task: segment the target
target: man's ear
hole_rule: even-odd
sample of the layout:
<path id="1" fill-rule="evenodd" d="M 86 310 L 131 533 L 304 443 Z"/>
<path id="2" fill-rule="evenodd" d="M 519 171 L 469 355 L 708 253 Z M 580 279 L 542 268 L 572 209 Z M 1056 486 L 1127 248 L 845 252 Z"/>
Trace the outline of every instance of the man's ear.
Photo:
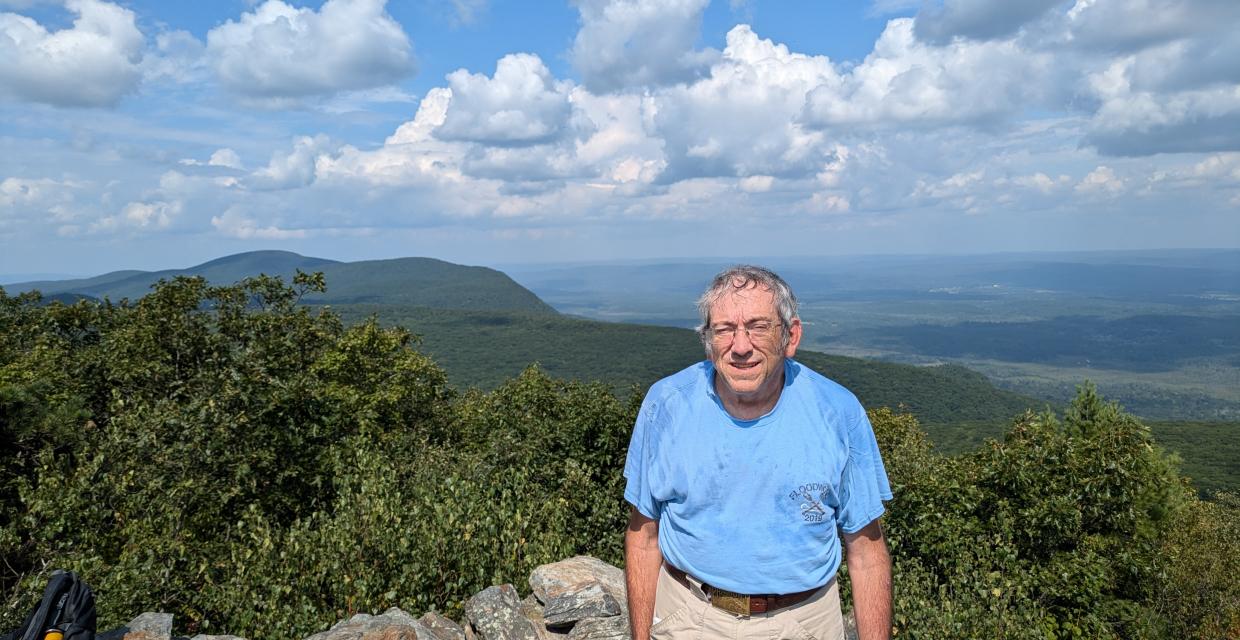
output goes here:
<path id="1" fill-rule="evenodd" d="M 800 320 L 797 318 L 792 320 L 789 327 L 789 340 L 783 356 L 790 358 L 794 356 L 802 337 L 802 325 Z"/>

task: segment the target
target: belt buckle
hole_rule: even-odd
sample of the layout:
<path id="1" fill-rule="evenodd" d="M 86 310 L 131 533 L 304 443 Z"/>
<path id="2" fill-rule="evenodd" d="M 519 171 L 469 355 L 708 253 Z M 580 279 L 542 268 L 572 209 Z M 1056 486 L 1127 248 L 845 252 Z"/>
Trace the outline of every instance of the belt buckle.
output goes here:
<path id="1" fill-rule="evenodd" d="M 750 596 L 722 590 L 712 587 L 710 602 L 715 607 L 737 616 L 750 616 Z"/>

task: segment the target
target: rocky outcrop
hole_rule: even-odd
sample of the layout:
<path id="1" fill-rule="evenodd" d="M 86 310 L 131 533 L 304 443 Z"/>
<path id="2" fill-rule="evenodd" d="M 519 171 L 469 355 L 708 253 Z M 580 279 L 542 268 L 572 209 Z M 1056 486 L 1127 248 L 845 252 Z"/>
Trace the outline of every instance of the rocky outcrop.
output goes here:
<path id="1" fill-rule="evenodd" d="M 465 605 L 465 616 L 478 640 L 540 640 L 532 622 L 521 613 L 521 605 L 516 588 L 509 584 L 489 587 L 471 598 Z"/>
<path id="2" fill-rule="evenodd" d="M 471 598 L 464 606 L 465 617 L 459 624 L 432 610 L 417 618 L 395 606 L 378 615 L 361 613 L 340 621 L 327 630 L 310 636 L 305 640 L 628 640 L 630 636 L 623 571 L 596 558 L 580 556 L 537 567 L 529 577 L 530 595 L 521 601 L 515 587 L 510 584 L 489 587 Z M 97 635 L 97 640 L 172 640 L 173 615 L 165 613 L 144 613 L 122 627 Z M 850 612 L 845 617 L 846 640 L 856 640 L 855 623 Z M 232 635 L 198 635 L 187 640 L 246 640 Z"/>
<path id="3" fill-rule="evenodd" d="M 169 613 L 146 612 L 138 616 L 122 627 L 96 635 L 96 640 L 171 640 L 171 634 L 173 622 L 173 615 Z"/>
<path id="4" fill-rule="evenodd" d="M 535 597 L 544 605 L 543 616 L 546 626 L 554 628 L 567 629 L 584 620 L 623 617 L 627 619 L 625 600 L 624 576 L 621 570 L 592 557 L 578 556 L 562 561 L 540 566 L 530 576 L 529 583 Z"/>

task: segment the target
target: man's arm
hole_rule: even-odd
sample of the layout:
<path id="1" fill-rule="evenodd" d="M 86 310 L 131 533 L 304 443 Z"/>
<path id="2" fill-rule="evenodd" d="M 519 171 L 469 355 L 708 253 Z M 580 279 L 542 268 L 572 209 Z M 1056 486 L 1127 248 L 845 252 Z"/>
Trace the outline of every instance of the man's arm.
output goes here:
<path id="1" fill-rule="evenodd" d="M 625 574 L 630 623 L 633 640 L 648 640 L 653 618 L 656 588 L 662 557 L 658 544 L 658 522 L 643 515 L 635 508 L 630 507 L 630 516 L 625 538 Z"/>
<path id="2" fill-rule="evenodd" d="M 847 565 L 852 588 L 854 610 L 860 640 L 887 640 L 891 637 L 892 613 L 891 562 L 879 519 L 875 520 L 853 534 L 844 534 Z"/>

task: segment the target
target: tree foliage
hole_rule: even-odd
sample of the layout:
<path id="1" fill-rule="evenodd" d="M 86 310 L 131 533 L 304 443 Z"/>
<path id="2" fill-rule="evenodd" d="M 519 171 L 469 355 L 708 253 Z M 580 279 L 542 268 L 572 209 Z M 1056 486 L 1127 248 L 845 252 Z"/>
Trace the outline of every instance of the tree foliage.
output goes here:
<path id="1" fill-rule="evenodd" d="M 1147 428 L 1100 398 L 1091 385 L 1085 385 L 1061 421 L 1051 414 L 1027 414 L 1017 419 L 1002 441 L 993 440 L 971 453 L 946 459 L 919 448 L 909 452 L 911 418 L 880 414 L 875 425 L 898 485 L 887 523 L 902 580 L 896 581 L 899 614 L 910 629 L 921 629 L 929 637 L 1048 637 L 1123 638 L 1159 637 L 1166 622 L 1148 609 L 1168 565 L 1160 547 L 1192 496 L 1176 475 L 1173 460 L 1155 446 Z"/>
<path id="2" fill-rule="evenodd" d="M 496 582 L 522 583 L 534 566 L 583 552 L 619 564 L 625 513 L 621 469 L 640 393 L 617 396 L 605 385 L 561 381 L 532 367 L 489 392 L 452 392 L 440 367 L 419 352 L 413 335 L 369 321 L 347 327 L 329 311 L 310 311 L 299 299 L 325 287 L 322 277 L 300 274 L 290 284 L 264 276 L 221 288 L 191 277 L 166 281 L 139 301 L 42 304 L 36 295 L 0 296 L 0 591 L 0 629 L 17 625 L 53 567 L 77 570 L 97 589 L 101 628 L 115 627 L 142 610 L 169 610 L 183 633 L 227 631 L 254 638 L 304 636 L 354 612 L 398 606 L 414 612 L 436 608 L 456 614 L 467 597 Z M 901 637 L 1128 638 L 1235 636 L 1239 619 L 1240 512 L 1234 497 L 1200 503 L 1177 476 L 1173 459 L 1156 447 L 1147 428 L 1086 387 L 1063 416 L 1027 414 L 1016 419 L 1004 437 L 956 457 L 936 452 L 914 417 L 884 409 L 871 414 L 895 492 L 885 522 L 895 561 L 896 623 Z"/>

